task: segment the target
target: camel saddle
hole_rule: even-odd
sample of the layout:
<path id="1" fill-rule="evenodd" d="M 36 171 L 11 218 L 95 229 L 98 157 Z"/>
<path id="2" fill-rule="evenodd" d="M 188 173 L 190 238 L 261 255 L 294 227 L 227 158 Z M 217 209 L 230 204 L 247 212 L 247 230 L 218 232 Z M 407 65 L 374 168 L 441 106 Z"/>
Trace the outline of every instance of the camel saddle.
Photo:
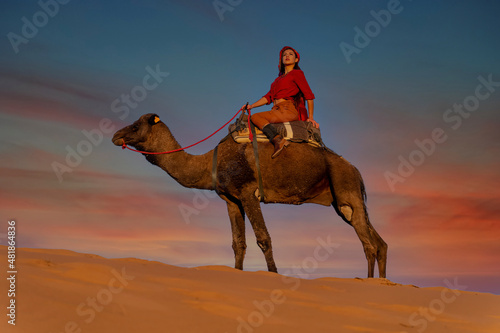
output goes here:
<path id="1" fill-rule="evenodd" d="M 324 145 L 321 138 L 321 134 L 319 129 L 314 127 L 312 123 L 307 121 L 293 121 L 281 123 L 271 124 L 283 138 L 291 142 L 306 143 L 316 147 L 323 147 Z M 250 130 L 248 127 L 248 115 L 243 114 L 237 121 L 229 126 L 229 132 L 236 143 L 250 143 L 251 141 L 249 137 Z M 256 137 L 257 142 L 269 142 L 269 140 L 261 130 L 255 127 Z"/>

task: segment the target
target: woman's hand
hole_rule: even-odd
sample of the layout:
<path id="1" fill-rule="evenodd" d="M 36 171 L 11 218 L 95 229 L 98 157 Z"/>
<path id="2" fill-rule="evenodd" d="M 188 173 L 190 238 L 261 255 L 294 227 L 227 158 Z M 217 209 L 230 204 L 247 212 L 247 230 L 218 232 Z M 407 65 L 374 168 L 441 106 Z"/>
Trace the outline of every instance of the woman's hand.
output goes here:
<path id="1" fill-rule="evenodd" d="M 308 118 L 307 121 L 311 122 L 315 128 L 319 128 L 319 124 L 313 119 L 312 118 Z"/>
<path id="2" fill-rule="evenodd" d="M 247 103 L 248 104 L 243 105 L 242 108 L 242 109 L 246 110 L 250 110 L 254 107 L 252 105 Z"/>

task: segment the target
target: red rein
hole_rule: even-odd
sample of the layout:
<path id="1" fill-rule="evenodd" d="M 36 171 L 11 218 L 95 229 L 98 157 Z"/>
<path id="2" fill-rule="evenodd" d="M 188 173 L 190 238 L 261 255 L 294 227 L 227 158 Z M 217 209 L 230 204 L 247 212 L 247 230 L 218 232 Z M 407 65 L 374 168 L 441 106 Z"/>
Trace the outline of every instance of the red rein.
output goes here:
<path id="1" fill-rule="evenodd" d="M 201 140 L 191 145 L 181 148 L 179 148 L 174 150 L 162 152 L 150 152 L 142 151 L 131 148 L 127 146 L 124 139 L 122 139 L 122 149 L 128 149 L 132 151 L 144 154 L 167 154 L 183 150 L 194 146 L 198 144 L 207 140 L 221 130 L 236 118 L 236 117 L 242 110 L 244 113 L 244 108 L 241 108 L 232 118 L 221 127 L 213 133 L 204 139 Z M 248 116 L 248 122 L 249 136 L 251 141 L 253 141 L 253 137 L 252 134 L 250 130 L 250 110 L 247 110 L 249 115 Z"/>

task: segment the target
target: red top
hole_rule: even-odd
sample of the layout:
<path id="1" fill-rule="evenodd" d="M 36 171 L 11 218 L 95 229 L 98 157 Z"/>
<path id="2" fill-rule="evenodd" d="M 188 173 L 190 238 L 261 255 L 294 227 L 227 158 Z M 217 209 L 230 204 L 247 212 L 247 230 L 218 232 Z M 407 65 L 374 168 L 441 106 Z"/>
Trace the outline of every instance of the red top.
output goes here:
<path id="1" fill-rule="evenodd" d="M 296 95 L 300 92 L 302 92 L 306 100 L 313 100 L 315 97 L 310 88 L 308 84 L 304 75 L 303 71 L 298 69 L 294 69 L 287 74 L 279 76 L 271 85 L 270 91 L 264 96 L 267 100 L 269 104 L 275 100 L 282 99 L 293 100 Z"/>

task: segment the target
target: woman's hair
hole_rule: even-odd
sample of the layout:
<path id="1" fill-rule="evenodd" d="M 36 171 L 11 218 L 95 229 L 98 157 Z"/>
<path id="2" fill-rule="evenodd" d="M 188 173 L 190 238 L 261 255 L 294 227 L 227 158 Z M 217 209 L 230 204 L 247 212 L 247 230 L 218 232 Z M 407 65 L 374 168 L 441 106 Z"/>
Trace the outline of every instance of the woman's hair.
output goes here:
<path id="1" fill-rule="evenodd" d="M 287 50 L 292 50 L 297 58 L 300 60 L 300 57 L 297 51 L 291 47 L 285 47 L 280 51 L 279 70 L 279 76 L 283 75 L 285 72 L 285 67 L 283 63 L 283 53 Z M 297 61 L 295 64 L 293 69 L 300 69 L 300 68 Z"/>
<path id="2" fill-rule="evenodd" d="M 296 50 L 289 46 L 284 46 L 280 52 L 279 67 L 279 76 L 280 76 L 284 75 L 285 71 L 285 67 L 283 63 L 283 53 L 287 50 L 292 50 L 298 60 L 295 64 L 293 69 L 297 69 L 301 70 L 298 64 L 300 60 L 300 55 Z M 303 93 L 299 90 L 299 93 L 294 96 L 293 97 L 293 101 L 297 109 L 298 110 L 305 107 L 305 101 Z"/>

